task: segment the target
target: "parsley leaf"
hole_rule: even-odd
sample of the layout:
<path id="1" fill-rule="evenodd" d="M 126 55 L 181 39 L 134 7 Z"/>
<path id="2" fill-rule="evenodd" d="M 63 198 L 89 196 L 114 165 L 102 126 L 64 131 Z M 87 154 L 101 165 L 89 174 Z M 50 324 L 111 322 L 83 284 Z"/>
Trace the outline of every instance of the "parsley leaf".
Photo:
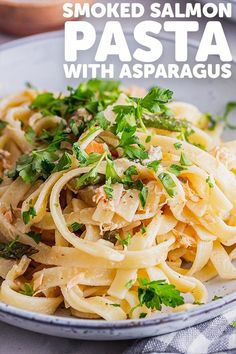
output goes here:
<path id="1" fill-rule="evenodd" d="M 91 170 L 86 173 L 82 174 L 79 178 L 76 178 L 75 183 L 76 188 L 79 189 L 84 185 L 94 183 L 98 178 L 98 173 L 97 171 L 99 166 L 105 157 L 106 156 L 106 152 L 102 155 L 100 155 L 100 158 L 97 163 Z"/>
<path id="2" fill-rule="evenodd" d="M 169 115 L 169 110 L 166 104 L 170 102 L 172 98 L 173 94 L 173 92 L 168 89 L 163 89 L 159 87 L 153 87 L 147 94 L 144 98 L 137 100 L 139 101 L 142 108 L 144 108 L 149 111 L 149 112 Z"/>
<path id="3" fill-rule="evenodd" d="M 28 296 L 33 296 L 34 294 L 34 290 L 31 284 L 29 283 L 25 283 L 23 286 L 23 291 L 22 289 L 21 294 Z"/>
<path id="4" fill-rule="evenodd" d="M 166 282 L 166 280 L 160 280 L 148 282 L 146 278 L 138 279 L 140 285 L 138 289 L 138 297 L 140 302 L 140 306 L 144 305 L 149 308 L 159 310 L 159 312 L 162 308 L 162 304 L 170 307 L 175 307 L 184 304 L 184 300 L 179 291 L 175 287 L 175 286 Z"/>
<path id="5" fill-rule="evenodd" d="M 140 143 L 138 139 L 135 135 L 136 131 L 136 127 L 135 126 L 129 127 L 131 126 L 126 126 L 123 131 L 121 135 L 121 137 L 119 145 L 123 150 L 124 156 L 128 157 L 131 160 L 139 160 L 141 161 L 148 158 L 148 154 L 145 150 L 145 149 Z"/>
<path id="6" fill-rule="evenodd" d="M 22 217 L 25 224 L 28 224 L 30 221 L 31 216 L 33 218 L 37 215 L 35 210 L 34 207 L 30 206 L 28 211 L 24 211 L 22 214 Z"/>
<path id="7" fill-rule="evenodd" d="M 108 199 L 112 199 L 113 198 L 113 194 L 112 181 L 110 176 L 106 181 L 105 185 L 103 187 L 105 193 Z"/>
<path id="8" fill-rule="evenodd" d="M 110 179 L 112 184 L 116 183 L 120 183 L 121 181 L 121 179 L 117 173 L 115 169 L 113 161 L 108 158 L 107 157 L 106 172 L 106 178 L 107 180 Z"/>
<path id="9" fill-rule="evenodd" d="M 59 152 L 62 141 L 67 141 L 67 133 L 63 130 L 63 126 L 59 126 L 57 129 L 50 132 L 44 131 L 40 138 L 41 142 L 47 143 L 48 146 L 40 150 L 33 150 L 31 154 L 27 155 L 26 154 L 19 157 L 19 158 L 14 169 L 8 172 L 8 177 L 14 179 L 19 176 L 27 183 L 33 184 L 39 177 L 44 179 L 48 178 L 55 168 L 57 170 L 55 162 L 59 160 L 60 158 Z M 65 165 L 69 163 L 69 156 L 65 155 L 63 159 L 60 162 L 60 167 L 65 168 Z"/>
<path id="10" fill-rule="evenodd" d="M 27 141 L 31 144 L 33 144 L 35 141 L 36 137 L 36 133 L 34 129 L 30 126 L 29 126 L 25 134 L 25 137 Z"/>
<path id="11" fill-rule="evenodd" d="M 132 288 L 133 284 L 134 286 L 135 280 L 132 280 L 132 279 L 128 281 L 125 285 L 126 288 L 128 289 Z"/>
<path id="12" fill-rule="evenodd" d="M 147 229 L 145 225 L 143 224 L 142 223 L 141 229 L 141 233 L 144 234 L 145 234 Z"/>
<path id="13" fill-rule="evenodd" d="M 143 209 L 145 208 L 148 194 L 148 189 L 147 187 L 143 185 L 140 192 L 139 191 L 139 196 L 138 194 L 140 202 Z"/>
<path id="14" fill-rule="evenodd" d="M 38 252 L 38 251 L 29 245 L 27 245 L 17 241 L 17 239 L 14 240 L 9 242 L 5 244 L 4 243 L 0 243 L 0 257 L 7 259 L 16 259 L 16 260 L 20 259 L 25 255 L 28 257 Z"/>
<path id="15" fill-rule="evenodd" d="M 94 120 L 95 123 L 96 121 L 96 124 L 104 130 L 107 130 L 109 128 L 110 124 L 110 123 L 105 117 L 103 112 L 98 112 L 95 117 Z"/>
<path id="16" fill-rule="evenodd" d="M 183 144 L 176 142 L 178 143 L 174 143 L 174 146 L 176 150 L 177 150 L 181 149 L 182 145 Z"/>
<path id="17" fill-rule="evenodd" d="M 0 130 L 3 130 L 8 124 L 8 122 L 1 120 L 0 121 Z"/>
<path id="18" fill-rule="evenodd" d="M 232 102 L 228 102 L 226 106 L 225 111 L 222 118 L 222 121 L 225 122 L 225 126 L 230 129 L 236 129 L 236 126 L 231 124 L 230 122 L 229 124 L 229 116 L 232 111 L 236 109 L 236 100 L 235 102 L 231 101 Z"/>
<path id="19" fill-rule="evenodd" d="M 150 170 L 151 169 L 156 173 L 158 169 L 161 162 L 160 160 L 155 160 L 147 164 L 147 166 Z"/>
<path id="20" fill-rule="evenodd" d="M 214 184 L 211 180 L 210 176 L 208 176 L 206 180 L 206 182 L 210 188 L 214 188 Z"/>
<path id="21" fill-rule="evenodd" d="M 144 312 L 140 313 L 139 318 L 145 318 L 147 315 L 147 313 L 142 313 Z"/>
<path id="22" fill-rule="evenodd" d="M 121 238 L 119 234 L 114 237 L 119 241 L 122 246 L 128 246 L 130 242 L 132 237 L 130 233 L 128 233 L 127 237 L 123 239 Z"/>
<path id="23" fill-rule="evenodd" d="M 38 244 L 40 243 L 42 235 L 41 233 L 38 233 L 34 231 L 30 231 L 27 233 L 25 234 L 27 235 L 31 238 Z"/>
<path id="24" fill-rule="evenodd" d="M 69 169 L 70 168 L 72 163 L 71 156 L 71 155 L 66 152 L 65 152 L 56 164 L 55 168 L 54 168 L 53 172 L 57 172 Z"/>
<path id="25" fill-rule="evenodd" d="M 82 83 L 75 89 L 68 87 L 69 95 L 64 96 L 60 95 L 56 97 L 50 92 L 39 94 L 33 102 L 30 107 L 32 109 L 38 110 L 44 115 L 57 115 L 63 118 L 67 118 L 77 110 L 81 107 L 85 109 L 93 114 L 97 114 L 98 112 L 103 110 L 109 105 L 116 101 L 120 93 L 119 88 L 119 83 L 115 81 L 101 80 L 94 79 L 84 83 Z"/>
<path id="26" fill-rule="evenodd" d="M 183 166 L 191 166 L 192 164 L 192 163 L 189 158 L 184 154 L 186 153 L 181 152 L 180 160 L 180 164 Z"/>
<path id="27" fill-rule="evenodd" d="M 170 164 L 169 171 L 177 176 L 184 170 L 186 169 L 182 166 L 176 164 L 172 164 L 171 166 Z"/>
<path id="28" fill-rule="evenodd" d="M 166 191 L 170 197 L 174 197 L 176 193 L 175 189 L 176 185 L 170 174 L 163 172 L 157 176 L 163 185 Z"/>
<path id="29" fill-rule="evenodd" d="M 132 187 L 134 185 L 134 181 L 132 177 L 136 175 L 138 175 L 137 167 L 133 165 L 131 166 L 124 171 L 124 176 L 122 180 L 123 183 L 129 187 Z"/>
<path id="30" fill-rule="evenodd" d="M 77 159 L 81 164 L 81 166 L 86 165 L 87 159 L 87 155 L 83 152 L 79 143 L 77 142 L 76 141 L 73 145 L 73 151 L 75 154 Z"/>
<path id="31" fill-rule="evenodd" d="M 222 296 L 220 296 L 214 295 L 214 296 L 211 301 L 215 301 L 222 298 Z"/>
<path id="32" fill-rule="evenodd" d="M 71 224 L 70 228 L 71 228 L 73 232 L 79 232 L 77 231 L 81 230 L 81 228 L 85 225 L 77 222 L 75 222 Z"/>

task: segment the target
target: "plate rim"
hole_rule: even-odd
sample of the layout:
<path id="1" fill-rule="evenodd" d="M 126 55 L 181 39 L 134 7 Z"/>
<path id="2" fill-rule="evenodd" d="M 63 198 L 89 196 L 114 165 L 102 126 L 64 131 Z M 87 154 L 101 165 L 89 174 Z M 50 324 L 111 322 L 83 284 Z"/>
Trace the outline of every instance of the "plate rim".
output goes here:
<path id="1" fill-rule="evenodd" d="M 92 330 L 96 329 L 107 330 L 112 328 L 118 330 L 130 328 L 136 328 L 144 326 L 147 327 L 151 327 L 166 323 L 173 323 L 177 321 L 182 321 L 188 319 L 189 317 L 196 318 L 204 314 L 213 312 L 222 309 L 224 312 L 224 308 L 231 304 L 236 303 L 236 290 L 235 292 L 228 294 L 221 298 L 202 305 L 197 308 L 190 309 L 186 311 L 168 314 L 161 314 L 158 316 L 152 318 L 136 319 L 132 319 L 117 321 L 111 321 L 87 319 L 83 319 L 53 315 L 40 314 L 40 313 L 25 310 L 0 302 L 0 313 L 12 316 L 22 320 L 26 320 L 57 327 L 72 327 L 76 329 L 88 329 Z M 16 48 L 20 46 L 45 40 L 63 37 L 64 32 L 61 29 L 60 31 L 46 32 L 47 33 L 33 35 L 18 39 L 0 45 L 0 54 L 7 50 Z M 158 38 L 173 42 L 174 42 L 173 36 L 161 34 Z M 196 48 L 198 45 L 198 41 L 190 39 L 188 43 L 188 46 Z M 132 31 L 125 30 L 124 33 L 129 36 L 133 35 Z M 236 58 L 229 62 L 234 65 L 236 64 Z M 101 34 L 103 31 L 97 31 L 97 34 Z"/>
<path id="2" fill-rule="evenodd" d="M 180 312 L 165 314 L 151 318 L 137 319 L 131 319 L 116 321 L 97 320 L 89 319 L 84 319 L 54 315 L 48 315 L 22 309 L 0 302 L 0 313 L 2 313 L 16 317 L 21 320 L 34 321 L 46 325 L 52 325 L 58 327 L 72 327 L 76 329 L 85 329 L 96 330 L 100 329 L 107 330 L 112 328 L 117 330 L 121 330 L 127 328 L 137 328 L 141 326 L 152 327 L 160 324 L 175 323 L 173 322 L 183 321 L 191 317 L 191 319 L 196 318 L 204 314 L 213 312 L 217 310 L 223 309 L 222 314 L 224 311 L 224 307 L 234 303 L 236 304 L 236 292 L 234 292 L 214 301 L 201 305 L 195 308 Z"/>

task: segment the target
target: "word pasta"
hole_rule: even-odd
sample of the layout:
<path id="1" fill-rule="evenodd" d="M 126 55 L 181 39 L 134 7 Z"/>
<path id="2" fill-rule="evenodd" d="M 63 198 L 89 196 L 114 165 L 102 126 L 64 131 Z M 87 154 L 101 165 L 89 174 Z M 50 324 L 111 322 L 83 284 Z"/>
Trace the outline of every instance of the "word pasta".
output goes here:
<path id="1" fill-rule="evenodd" d="M 130 49 L 121 25 L 119 21 L 108 21 L 105 25 L 101 37 L 97 38 L 96 30 L 92 24 L 86 21 L 67 21 L 65 25 L 65 59 L 64 70 L 67 78 L 74 77 L 78 79 L 78 72 L 97 72 L 91 75 L 93 77 L 97 76 L 98 70 L 102 68 L 100 63 L 106 63 L 110 57 L 117 57 L 121 63 L 129 63 L 133 59 L 141 63 L 159 63 L 166 49 L 163 45 L 161 39 L 161 32 L 166 32 L 174 34 L 175 40 L 175 54 L 174 61 L 184 63 L 189 60 L 188 44 L 188 36 L 190 32 L 195 32 L 199 31 L 199 23 L 196 21 L 166 21 L 163 25 L 156 21 L 151 20 L 138 23 L 134 29 L 133 35 L 136 45 L 134 50 Z M 206 63 L 210 58 L 217 57 L 221 62 L 228 63 L 233 59 L 225 35 L 223 27 L 219 21 L 210 21 L 206 25 L 198 48 L 194 60 L 198 63 Z M 208 76 L 214 78 L 220 77 L 227 78 L 231 76 L 231 66 L 222 64 L 222 68 L 218 66 L 217 70 L 213 70 L 214 74 L 208 75 L 208 71 L 207 66 L 201 66 L 194 70 L 184 70 L 184 74 L 181 74 L 181 70 L 177 70 L 175 66 L 170 69 L 161 68 L 161 74 L 156 74 L 152 77 L 168 76 L 168 72 L 172 72 L 171 77 L 191 77 L 203 78 Z M 74 63 L 79 62 L 80 54 L 91 49 L 95 49 L 95 53 L 94 58 L 89 58 L 90 62 L 87 69 L 81 69 L 69 63 Z M 134 70 L 126 65 L 121 71 L 120 78 L 129 77 Z M 104 74 L 100 77 L 107 78 L 114 78 L 114 70 L 103 67 L 102 71 Z M 140 76 L 140 67 L 138 78 L 147 77 L 146 70 L 151 71 L 153 75 L 157 71 L 149 66 L 148 69 L 144 65 L 143 75 Z M 199 74 L 199 70 L 205 69 L 204 74 Z M 83 75 L 79 77 L 87 78 Z M 163 75 L 163 71 L 167 73 Z"/>

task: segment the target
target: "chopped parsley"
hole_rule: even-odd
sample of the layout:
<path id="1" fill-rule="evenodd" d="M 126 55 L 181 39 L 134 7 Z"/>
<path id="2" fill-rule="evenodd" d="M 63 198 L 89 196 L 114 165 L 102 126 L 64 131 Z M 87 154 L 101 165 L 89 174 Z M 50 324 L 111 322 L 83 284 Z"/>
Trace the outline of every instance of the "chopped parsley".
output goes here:
<path id="1" fill-rule="evenodd" d="M 147 166 L 150 170 L 151 169 L 156 173 L 158 169 L 161 162 L 160 160 L 155 160 L 147 164 Z"/>
<path id="2" fill-rule="evenodd" d="M 106 181 L 105 185 L 103 187 L 105 193 L 108 199 L 111 200 L 113 198 L 113 194 L 112 181 L 110 176 Z"/>
<path id="3" fill-rule="evenodd" d="M 34 231 L 30 231 L 27 233 L 26 234 L 31 238 L 38 244 L 40 243 L 42 235 L 41 233 L 38 233 Z"/>
<path id="4" fill-rule="evenodd" d="M 186 169 L 185 167 L 175 164 L 171 164 L 173 165 L 170 165 L 169 170 L 168 168 L 169 171 L 177 176 L 179 176 L 179 175 L 182 171 Z"/>
<path id="5" fill-rule="evenodd" d="M 17 241 L 18 238 L 16 238 L 16 239 L 7 243 L 0 243 L 0 257 L 7 259 L 11 259 L 18 260 L 22 258 L 25 254 L 28 258 L 29 257 L 34 254 L 37 253 L 37 250 L 30 246 Z"/>
<path id="6" fill-rule="evenodd" d="M 184 304 L 184 300 L 180 293 L 180 291 L 176 289 L 174 285 L 166 283 L 166 280 L 160 280 L 148 282 L 148 280 L 144 278 L 140 278 L 142 279 L 138 279 L 139 283 L 138 294 L 139 301 L 141 306 L 145 305 L 148 308 L 155 309 L 160 311 L 162 308 L 162 304 L 173 308 L 180 305 Z"/>
<path id="7" fill-rule="evenodd" d="M 236 129 L 236 126 L 230 123 L 229 121 L 229 117 L 232 112 L 232 111 L 236 109 L 236 101 L 232 101 L 227 103 L 223 115 L 218 115 L 215 117 L 213 117 L 213 115 L 209 113 L 205 113 L 202 117 L 203 122 L 205 119 L 207 127 L 206 128 L 211 131 L 214 131 L 219 123 L 223 123 L 224 127 L 224 128 L 235 129 Z"/>
<path id="8" fill-rule="evenodd" d="M 76 222 L 75 222 L 71 224 L 70 227 L 73 232 L 77 232 L 81 230 L 81 229 L 84 225 L 84 224 Z"/>
<path id="9" fill-rule="evenodd" d="M 206 180 L 206 182 L 210 188 L 214 188 L 214 185 L 212 181 L 211 180 L 210 176 L 208 176 Z"/>
<path id="10" fill-rule="evenodd" d="M 69 169 L 70 168 L 72 163 L 71 156 L 71 155 L 66 152 L 62 155 L 62 156 L 58 161 L 55 166 L 53 172 L 57 172 Z"/>
<path id="11" fill-rule="evenodd" d="M 24 283 L 23 287 L 23 291 L 22 289 L 21 294 L 28 296 L 31 296 L 31 298 L 34 294 L 34 290 L 31 284 L 29 283 Z"/>
<path id="12" fill-rule="evenodd" d="M 145 208 L 148 194 L 148 189 L 147 187 L 143 185 L 140 192 L 139 191 L 139 196 L 138 194 L 140 202 L 143 209 Z"/>
<path id="13" fill-rule="evenodd" d="M 8 122 L 1 120 L 0 121 L 0 130 L 3 130 L 8 124 Z"/>
<path id="14" fill-rule="evenodd" d="M 125 246 L 127 247 L 130 243 L 132 237 L 130 233 L 128 233 L 126 238 L 122 239 L 118 233 L 115 237 L 120 243 L 123 247 Z"/>
<path id="15" fill-rule="evenodd" d="M 68 87 L 69 95 L 64 96 L 60 94 L 57 98 L 55 95 L 49 92 L 43 93 L 38 95 L 33 102 L 29 108 L 40 111 L 44 116 L 56 115 L 63 118 L 67 118 L 71 115 L 75 113 L 79 108 L 85 108 L 89 112 L 96 114 L 105 109 L 109 105 L 115 102 L 120 94 L 119 87 L 119 83 L 115 81 L 101 80 L 94 79 L 84 83 L 82 83 L 75 89 Z"/>
<path id="16" fill-rule="evenodd" d="M 147 313 L 142 312 L 141 314 L 140 312 L 139 318 L 142 319 L 140 318 L 145 318 L 147 315 Z"/>
<path id="17" fill-rule="evenodd" d="M 142 223 L 141 229 L 141 233 L 144 234 L 145 234 L 147 229 L 145 225 L 143 224 Z"/>
<path id="18" fill-rule="evenodd" d="M 32 145 L 35 143 L 36 135 L 36 133 L 34 129 L 30 126 L 29 126 L 25 134 L 25 137 L 28 142 Z"/>
<path id="19" fill-rule="evenodd" d="M 232 327 L 236 327 L 236 321 L 234 321 L 230 324 Z"/>
<path id="20" fill-rule="evenodd" d="M 176 184 L 169 173 L 163 172 L 157 176 L 163 185 L 166 191 L 170 197 L 174 197 L 176 193 L 175 188 L 176 188 Z"/>
<path id="21" fill-rule="evenodd" d="M 185 153 L 181 152 L 180 160 L 180 164 L 183 166 L 191 166 L 192 164 L 191 160 L 187 157 Z"/>
<path id="22" fill-rule="evenodd" d="M 22 217 L 25 224 L 28 224 L 30 222 L 30 218 L 32 218 L 32 219 L 37 215 L 35 210 L 34 207 L 30 206 L 28 211 L 24 211 L 22 214 Z"/>
<path id="23" fill-rule="evenodd" d="M 116 307 L 120 307 L 120 304 L 114 303 L 109 303 L 110 306 Z"/>
<path id="24" fill-rule="evenodd" d="M 132 279 L 128 281 L 125 285 L 125 286 L 127 289 L 131 289 L 135 282 L 135 280 L 132 280 Z"/>
<path id="25" fill-rule="evenodd" d="M 222 296 L 219 296 L 215 295 L 212 299 L 212 301 L 215 301 L 222 298 Z"/>
<path id="26" fill-rule="evenodd" d="M 177 150 L 181 149 L 182 145 L 181 143 L 177 142 L 178 143 L 174 143 L 174 146 L 176 150 Z"/>
<path id="27" fill-rule="evenodd" d="M 122 180 L 123 183 L 129 187 L 133 186 L 134 185 L 134 181 L 132 177 L 136 175 L 138 175 L 137 167 L 133 165 L 131 166 L 124 171 L 124 176 Z"/>
<path id="28" fill-rule="evenodd" d="M 134 126 L 126 126 L 123 131 L 121 135 L 119 146 L 123 149 L 124 156 L 129 158 L 131 160 L 137 160 L 141 161 L 146 159 L 148 158 L 148 154 L 145 150 L 144 146 L 140 144 L 140 143 L 136 135 L 135 136 L 136 131 L 136 127 Z"/>
<path id="29" fill-rule="evenodd" d="M 89 184 L 96 184 L 96 182 L 98 179 L 98 168 L 105 157 L 106 156 L 106 152 L 102 155 L 100 155 L 100 158 L 97 163 L 91 170 L 86 173 L 82 174 L 79 178 L 76 178 L 75 185 L 77 189 L 79 189 L 83 186 Z"/>
<path id="30" fill-rule="evenodd" d="M 44 131 L 39 140 L 45 144 L 49 144 L 45 148 L 32 150 L 31 154 L 25 154 L 21 156 L 18 160 L 14 169 L 10 170 L 7 174 L 9 178 L 16 179 L 19 175 L 23 180 L 24 182 L 32 184 L 36 182 L 39 177 L 46 180 L 51 174 L 53 172 L 66 169 L 70 164 L 70 158 L 68 153 L 64 153 L 61 157 L 61 152 L 60 148 L 62 141 L 68 141 L 67 135 L 66 131 L 63 130 L 63 126 L 59 126 L 51 132 Z"/>
<path id="31" fill-rule="evenodd" d="M 108 158 L 107 157 L 106 172 L 106 179 L 108 180 L 110 179 L 112 184 L 116 183 L 120 183 L 121 181 L 121 179 L 117 173 L 114 166 L 114 162 Z"/>
<path id="32" fill-rule="evenodd" d="M 73 145 L 73 151 L 78 161 L 80 162 L 81 166 L 85 166 L 87 162 L 87 153 L 86 155 L 84 151 L 82 151 L 80 144 L 77 142 L 76 141 Z"/>

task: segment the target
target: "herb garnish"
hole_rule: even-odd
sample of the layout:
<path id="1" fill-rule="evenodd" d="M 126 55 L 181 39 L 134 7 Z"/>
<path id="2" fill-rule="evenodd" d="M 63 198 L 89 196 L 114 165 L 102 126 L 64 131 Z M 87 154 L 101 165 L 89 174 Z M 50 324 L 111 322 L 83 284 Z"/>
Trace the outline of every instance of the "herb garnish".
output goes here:
<path id="1" fill-rule="evenodd" d="M 41 233 L 38 233 L 34 231 L 30 231 L 27 233 L 26 234 L 31 238 L 38 244 L 40 243 L 42 235 Z"/>
<path id="2" fill-rule="evenodd" d="M 143 209 L 145 208 L 148 194 L 148 189 L 147 187 L 143 185 L 140 192 L 139 191 L 139 196 L 138 194 L 140 202 Z"/>
<path id="3" fill-rule="evenodd" d="M 119 234 L 118 234 L 114 237 L 119 241 L 122 246 L 126 246 L 126 247 L 128 246 L 130 242 L 132 237 L 130 233 L 128 233 L 126 238 L 122 239 Z"/>
<path id="4" fill-rule="evenodd" d="M 192 163 L 188 157 L 187 157 L 185 153 L 181 152 L 180 160 L 180 164 L 183 166 L 191 166 L 192 164 Z"/>
<path id="5" fill-rule="evenodd" d="M 31 105 L 30 108 L 35 110 L 39 110 L 42 114 L 46 116 L 51 115 L 57 115 L 63 118 L 67 118 L 75 112 L 81 107 L 86 109 L 89 112 L 96 114 L 105 109 L 109 105 L 116 101 L 120 93 L 119 88 L 119 83 L 114 81 L 99 80 L 96 79 L 87 81 L 86 83 L 81 83 L 78 88 L 74 89 L 68 86 L 69 96 L 64 96 L 60 95 L 56 97 L 50 92 L 43 93 L 38 95 Z"/>
<path id="6" fill-rule="evenodd" d="M 206 180 L 206 182 L 210 188 L 214 188 L 214 185 L 212 181 L 211 180 L 210 176 L 208 176 Z"/>
<path id="7" fill-rule="evenodd" d="M 141 233 L 144 234 L 145 234 L 147 229 L 145 225 L 143 224 L 142 223 L 141 229 Z"/>
<path id="8" fill-rule="evenodd" d="M 28 224 L 30 221 L 31 216 L 32 218 L 32 219 L 37 215 L 35 210 L 34 207 L 30 206 L 28 211 L 24 211 L 22 214 L 22 217 L 25 224 Z"/>
<path id="9" fill-rule="evenodd" d="M 28 258 L 29 257 L 34 254 L 37 253 L 37 250 L 30 246 L 17 241 L 17 237 L 16 239 L 7 243 L 0 243 L 0 257 L 7 259 L 17 259 L 15 260 L 21 259 L 25 254 Z"/>
<path id="10" fill-rule="evenodd" d="M 3 130 L 8 124 L 8 122 L 1 120 L 0 121 L 0 130 Z"/>
<path id="11" fill-rule="evenodd" d="M 87 184 L 95 183 L 98 178 L 98 169 L 101 163 L 104 159 L 107 153 L 106 152 L 102 155 L 100 155 L 100 158 L 97 163 L 91 170 L 86 173 L 82 174 L 79 178 L 78 177 L 75 181 L 76 188 L 78 189 Z"/>
<path id="12" fill-rule="evenodd" d="M 178 143 L 174 143 L 174 146 L 176 150 L 177 150 L 181 149 L 182 145 L 183 144 L 176 142 Z"/>
<path id="13" fill-rule="evenodd" d="M 160 160 L 155 160 L 147 164 L 147 166 L 150 170 L 151 169 L 156 173 L 158 169 L 161 162 Z"/>
<path id="14" fill-rule="evenodd" d="M 108 199 L 111 200 L 113 198 L 113 194 L 112 181 L 110 176 L 106 181 L 105 185 L 103 187 L 105 193 Z"/>
<path id="15" fill-rule="evenodd" d="M 34 294 L 34 290 L 31 284 L 29 283 L 24 283 L 23 288 L 23 290 L 21 290 L 21 294 L 28 296 L 31 296 L 31 298 Z"/>
<path id="16" fill-rule="evenodd" d="M 85 225 L 77 222 L 75 222 L 71 224 L 70 228 L 71 228 L 73 232 L 77 232 L 81 230 L 81 228 Z"/>
<path id="17" fill-rule="evenodd" d="M 135 280 L 132 280 L 132 279 L 128 281 L 125 285 L 126 288 L 128 289 L 132 288 L 133 284 L 134 286 Z"/>
<path id="18" fill-rule="evenodd" d="M 140 278 L 142 279 L 138 279 L 139 285 L 138 291 L 138 295 L 140 306 L 144 305 L 149 308 L 159 310 L 159 312 L 162 308 L 162 304 L 170 307 L 175 307 L 184 304 L 184 300 L 180 293 L 180 291 L 176 289 L 174 285 L 166 283 L 166 280 L 160 280 L 148 282 L 148 280 L 144 278 Z"/>
<path id="19" fill-rule="evenodd" d="M 176 184 L 169 173 L 162 172 L 158 177 L 161 182 L 163 185 L 166 191 L 170 197 L 174 197 L 176 193 L 175 188 L 176 188 Z"/>
<path id="20" fill-rule="evenodd" d="M 169 171 L 177 176 L 179 176 L 180 173 L 184 170 L 185 170 L 185 167 L 175 164 L 171 164 L 173 165 L 170 165 L 169 170 L 168 168 Z"/>
<path id="21" fill-rule="evenodd" d="M 144 312 L 140 313 L 139 318 L 142 319 L 140 318 L 145 318 L 147 315 L 147 313 L 142 313 Z"/>

